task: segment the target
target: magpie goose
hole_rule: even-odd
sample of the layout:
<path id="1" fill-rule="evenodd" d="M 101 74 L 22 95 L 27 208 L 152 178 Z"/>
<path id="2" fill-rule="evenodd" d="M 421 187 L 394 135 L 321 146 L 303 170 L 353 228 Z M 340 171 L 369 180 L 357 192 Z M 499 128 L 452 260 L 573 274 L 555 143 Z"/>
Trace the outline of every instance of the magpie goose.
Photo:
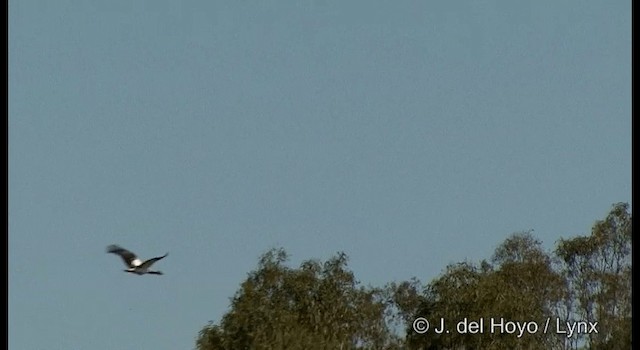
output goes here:
<path id="1" fill-rule="evenodd" d="M 107 247 L 107 253 L 111 253 L 119 255 L 123 260 L 125 264 L 128 268 L 123 271 L 127 272 L 134 273 L 138 275 L 149 274 L 161 275 L 164 274 L 160 271 L 155 271 L 149 270 L 152 264 L 162 259 L 168 255 L 168 253 L 162 256 L 152 258 L 145 261 L 141 261 L 134 253 L 117 245 L 111 245 Z"/>

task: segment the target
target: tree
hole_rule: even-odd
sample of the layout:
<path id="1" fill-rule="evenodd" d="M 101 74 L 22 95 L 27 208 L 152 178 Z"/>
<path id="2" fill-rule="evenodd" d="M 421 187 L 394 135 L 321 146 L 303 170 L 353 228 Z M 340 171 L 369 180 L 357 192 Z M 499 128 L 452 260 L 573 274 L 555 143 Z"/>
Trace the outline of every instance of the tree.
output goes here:
<path id="1" fill-rule="evenodd" d="M 566 291 L 566 286 L 562 276 L 554 267 L 554 257 L 542 248 L 542 242 L 534 237 L 531 231 L 514 234 L 507 238 L 496 250 L 492 259 L 494 270 L 486 280 L 486 289 L 494 292 L 489 294 L 496 297 L 497 302 L 493 305 L 489 304 L 483 312 L 491 312 L 512 321 L 525 322 L 535 322 L 538 328 L 537 332 L 525 333 L 520 339 L 512 335 L 498 334 L 493 340 L 500 339 L 500 348 L 546 349 L 559 348 L 563 346 L 561 340 L 550 333 L 545 334 L 542 330 L 548 318 L 553 316 Z"/>
<path id="2" fill-rule="evenodd" d="M 631 348 L 631 253 L 632 218 L 628 203 L 619 203 L 614 205 L 606 218 L 595 223 L 589 236 L 579 236 L 569 239 L 563 239 L 559 241 L 556 251 L 557 256 L 561 258 L 563 271 L 569 291 L 566 297 L 566 316 L 571 321 L 579 321 L 598 322 L 598 333 L 589 333 L 583 336 L 587 346 L 592 348 L 625 349 Z M 578 347 L 575 341 L 571 346 Z"/>
<path id="3" fill-rule="evenodd" d="M 197 350 L 244 349 L 419 349 L 423 350 L 440 349 L 628 349 L 632 347 L 631 316 L 631 250 L 632 218 L 628 204 L 617 203 L 605 218 L 595 222 L 590 235 L 559 240 L 554 252 L 546 252 L 531 231 L 512 234 L 497 247 L 491 259 L 477 263 L 465 262 L 448 265 L 441 275 L 424 286 L 418 279 L 388 284 L 383 288 L 362 287 L 347 266 L 347 255 L 339 253 L 323 263 L 316 260 L 305 261 L 296 270 L 287 266 L 288 257 L 283 249 L 271 250 L 261 257 L 257 269 L 251 272 L 231 301 L 231 308 L 218 324 L 210 323 L 199 332 Z M 563 323 L 577 321 L 598 322 L 597 333 L 582 334 L 569 338 L 564 334 L 556 334 L 555 319 Z M 489 324 L 491 319 L 536 324 L 535 332 L 519 335 L 491 331 Z M 484 334 L 457 333 L 456 324 L 465 319 L 469 322 L 484 320 Z M 434 322 L 427 334 L 417 334 L 412 327 L 417 316 Z M 445 319 L 449 333 L 436 334 L 433 330 L 441 319 Z M 547 333 L 542 331 L 547 319 L 553 320 Z"/>
<path id="4" fill-rule="evenodd" d="M 405 312 L 415 312 L 412 318 L 423 317 L 437 324 L 440 319 L 446 320 L 450 332 L 439 334 L 432 332 L 421 335 L 407 327 L 406 343 L 407 349 L 548 349 L 558 347 L 558 341 L 555 337 L 538 332 L 523 335 L 492 332 L 490 328 L 491 320 L 507 322 L 536 322 L 537 326 L 542 326 L 556 304 L 562 297 L 563 282 L 561 277 L 553 268 L 551 256 L 541 248 L 541 242 L 533 237 L 530 231 L 515 234 L 506 239 L 496 250 L 490 263 L 484 260 L 478 264 L 466 262 L 449 265 L 443 274 L 431 282 L 424 290 L 421 299 L 398 288 L 398 294 L 407 296 L 401 305 L 407 305 Z M 469 322 L 484 321 L 484 332 L 480 334 L 458 332 L 455 325 L 465 320 Z M 421 306 L 414 306 L 417 300 Z M 407 289 L 407 285 L 400 285 Z"/>
<path id="5" fill-rule="evenodd" d="M 392 349 L 397 343 L 384 320 L 386 307 L 383 290 L 359 286 L 352 272 L 347 269 L 347 255 L 340 253 L 323 263 L 312 260 L 303 262 L 298 269 L 291 269 L 285 265 L 288 259 L 285 250 L 270 250 L 261 257 L 258 269 L 252 272 L 231 301 L 231 310 L 224 316 L 220 325 L 210 324 L 201 330 L 197 343 L 198 350 L 240 349 Z"/>

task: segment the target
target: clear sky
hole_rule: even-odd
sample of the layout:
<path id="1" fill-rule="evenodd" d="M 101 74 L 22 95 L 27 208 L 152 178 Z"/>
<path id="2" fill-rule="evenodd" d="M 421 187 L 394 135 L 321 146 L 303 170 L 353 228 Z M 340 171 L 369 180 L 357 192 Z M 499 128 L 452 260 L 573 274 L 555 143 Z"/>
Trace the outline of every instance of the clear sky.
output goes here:
<path id="1" fill-rule="evenodd" d="M 594 221 L 605 216 L 614 202 L 631 202 L 631 1 L 473 1 L 464 3 L 445 1 L 168 1 L 164 0 L 60 1 L 11 0 L 9 8 L 9 349 L 192 349 L 198 332 L 210 319 L 217 322 L 229 307 L 229 300 L 265 250 L 283 246 L 291 255 L 293 265 L 310 258 L 326 259 L 338 251 L 346 252 L 357 278 L 372 286 L 416 277 L 429 282 L 449 263 L 487 258 L 510 233 L 532 229 L 550 250 L 558 238 L 588 233 Z M 137 276 L 123 272 L 124 264 L 104 249 L 114 242 L 145 257 L 171 253 L 156 266 L 165 276 Z"/>

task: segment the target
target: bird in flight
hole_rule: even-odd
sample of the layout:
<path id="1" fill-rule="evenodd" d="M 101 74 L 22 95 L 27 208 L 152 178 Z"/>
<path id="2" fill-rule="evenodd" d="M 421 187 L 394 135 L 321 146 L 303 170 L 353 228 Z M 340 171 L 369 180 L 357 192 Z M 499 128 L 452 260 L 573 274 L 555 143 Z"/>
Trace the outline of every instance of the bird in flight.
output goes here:
<path id="1" fill-rule="evenodd" d="M 162 256 L 152 258 L 147 260 L 143 262 L 132 252 L 117 245 L 109 245 L 107 248 L 107 253 L 111 253 L 119 255 L 123 260 L 125 264 L 128 268 L 123 271 L 127 272 L 134 273 L 138 275 L 149 274 L 161 275 L 164 274 L 160 271 L 155 271 L 149 270 L 152 264 L 162 259 L 168 255 L 168 253 Z"/>

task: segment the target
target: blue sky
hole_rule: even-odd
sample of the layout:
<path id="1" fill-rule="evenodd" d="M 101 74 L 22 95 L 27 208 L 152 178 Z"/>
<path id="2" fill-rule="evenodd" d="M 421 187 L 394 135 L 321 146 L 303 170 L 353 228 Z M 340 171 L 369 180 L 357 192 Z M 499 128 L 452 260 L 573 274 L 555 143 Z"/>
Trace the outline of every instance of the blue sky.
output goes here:
<path id="1" fill-rule="evenodd" d="M 486 1 L 455 4 L 451 2 L 293 1 L 35 1 L 9 1 L 9 349 L 192 349 L 198 331 L 210 320 L 218 321 L 229 306 L 229 299 L 265 250 L 283 246 L 291 255 L 293 265 L 310 258 L 326 259 L 339 250 L 350 255 L 350 267 L 364 284 L 380 285 L 413 277 L 429 282 L 449 263 L 487 258 L 510 233 L 531 229 L 550 249 L 558 238 L 588 233 L 594 221 L 604 217 L 614 202 L 631 202 L 631 1 L 530 2 Z M 117 257 L 104 253 L 107 244 L 117 243 L 146 257 L 171 252 L 157 267 L 165 276 L 136 276 L 124 273 Z"/>

